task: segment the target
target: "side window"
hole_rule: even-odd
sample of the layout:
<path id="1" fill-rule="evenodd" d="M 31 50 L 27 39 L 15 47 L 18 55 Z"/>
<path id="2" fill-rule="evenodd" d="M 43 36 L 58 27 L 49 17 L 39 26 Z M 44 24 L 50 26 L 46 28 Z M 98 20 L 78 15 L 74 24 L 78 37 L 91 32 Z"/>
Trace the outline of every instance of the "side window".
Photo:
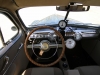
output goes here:
<path id="1" fill-rule="evenodd" d="M 18 29 L 12 21 L 5 15 L 1 13 L 0 14 L 0 27 L 2 35 L 0 35 L 1 36 L 3 36 L 3 39 L 0 40 L 0 50 L 3 46 L 2 40 L 4 40 L 4 43 L 7 43 L 10 39 L 14 38 L 14 36 L 18 33 Z"/>

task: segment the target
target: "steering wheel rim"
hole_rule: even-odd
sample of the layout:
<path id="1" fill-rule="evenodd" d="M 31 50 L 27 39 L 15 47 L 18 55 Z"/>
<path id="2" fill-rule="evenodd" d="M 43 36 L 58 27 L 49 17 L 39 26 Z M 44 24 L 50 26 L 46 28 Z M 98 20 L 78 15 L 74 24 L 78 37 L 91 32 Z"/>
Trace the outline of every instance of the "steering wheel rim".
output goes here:
<path id="1" fill-rule="evenodd" d="M 47 67 L 52 66 L 60 61 L 64 54 L 65 50 L 65 46 L 64 39 L 60 32 L 59 32 L 55 29 L 51 27 L 47 26 L 42 26 L 38 27 L 32 30 L 28 35 L 25 40 L 24 46 L 24 50 L 26 55 L 29 60 L 29 61 L 38 66 L 43 67 Z M 49 64 L 42 64 L 38 63 L 32 59 L 28 52 L 27 47 L 27 42 L 31 34 L 37 30 L 41 29 L 45 29 L 46 28 L 50 29 L 56 32 L 55 33 L 57 36 L 58 34 L 62 41 L 62 51 L 60 55 L 57 59 L 58 60 L 56 60 L 53 62 Z"/>

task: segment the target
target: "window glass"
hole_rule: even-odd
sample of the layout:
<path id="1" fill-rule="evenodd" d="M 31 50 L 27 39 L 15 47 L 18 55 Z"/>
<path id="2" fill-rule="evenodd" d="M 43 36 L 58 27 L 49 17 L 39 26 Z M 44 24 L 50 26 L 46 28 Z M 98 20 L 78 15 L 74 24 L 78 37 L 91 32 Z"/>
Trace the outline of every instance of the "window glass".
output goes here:
<path id="1" fill-rule="evenodd" d="M 19 13 L 19 15 L 24 23 L 26 27 L 34 27 L 42 25 L 42 26 L 45 25 L 53 25 L 57 24 L 56 25 L 58 24 L 60 20 L 64 20 L 65 16 L 67 11 L 60 11 L 56 10 L 56 6 L 40 6 L 38 7 L 29 7 L 23 8 L 18 11 Z M 89 10 L 90 11 L 86 11 L 80 12 L 81 11 L 77 12 L 79 11 L 75 12 L 70 12 L 67 19 L 68 20 L 68 24 L 79 25 L 85 25 L 100 26 L 100 22 L 98 18 L 100 17 L 100 6 L 91 6 Z"/>
<path id="2" fill-rule="evenodd" d="M 18 30 L 16 26 L 14 24 L 6 15 L 2 14 L 0 14 L 0 26 L 3 36 L 5 43 L 15 36 L 17 34 Z M 2 46 L 2 42 L 0 40 L 0 48 Z"/>

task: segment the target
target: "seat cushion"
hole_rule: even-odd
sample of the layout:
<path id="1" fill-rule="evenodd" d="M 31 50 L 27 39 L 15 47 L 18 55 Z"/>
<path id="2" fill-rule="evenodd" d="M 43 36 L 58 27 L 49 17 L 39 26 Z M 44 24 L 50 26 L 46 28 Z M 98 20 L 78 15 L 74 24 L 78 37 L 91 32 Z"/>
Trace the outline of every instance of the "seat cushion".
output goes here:
<path id="1" fill-rule="evenodd" d="M 64 73 L 64 75 L 80 75 L 78 70 L 65 70 Z"/>
<path id="2" fill-rule="evenodd" d="M 30 68 L 26 70 L 21 74 L 24 75 L 63 75 L 63 72 L 58 68 Z"/>
<path id="3" fill-rule="evenodd" d="M 75 68 L 78 69 L 78 70 L 80 74 L 81 75 L 100 75 L 100 66 L 86 66 L 82 67 Z"/>

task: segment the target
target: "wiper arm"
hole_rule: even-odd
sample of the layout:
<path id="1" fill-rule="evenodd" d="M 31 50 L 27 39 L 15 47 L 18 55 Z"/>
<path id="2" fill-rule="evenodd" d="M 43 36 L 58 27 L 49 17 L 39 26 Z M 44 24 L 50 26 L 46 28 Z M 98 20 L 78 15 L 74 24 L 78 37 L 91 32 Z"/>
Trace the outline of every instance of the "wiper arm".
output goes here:
<path id="1" fill-rule="evenodd" d="M 93 23 L 91 23 L 75 23 L 75 25 L 89 25 Z"/>
<path id="2" fill-rule="evenodd" d="M 95 26 L 99 27 L 100 25 L 98 24 L 86 23 L 76 23 L 73 25 L 81 25 L 79 26 L 83 25 L 84 27 L 84 25 L 91 26 Z"/>
<path id="3" fill-rule="evenodd" d="M 46 24 L 38 24 L 36 25 L 27 25 L 33 27 L 31 26 L 35 27 L 38 26 L 42 26 Z"/>

